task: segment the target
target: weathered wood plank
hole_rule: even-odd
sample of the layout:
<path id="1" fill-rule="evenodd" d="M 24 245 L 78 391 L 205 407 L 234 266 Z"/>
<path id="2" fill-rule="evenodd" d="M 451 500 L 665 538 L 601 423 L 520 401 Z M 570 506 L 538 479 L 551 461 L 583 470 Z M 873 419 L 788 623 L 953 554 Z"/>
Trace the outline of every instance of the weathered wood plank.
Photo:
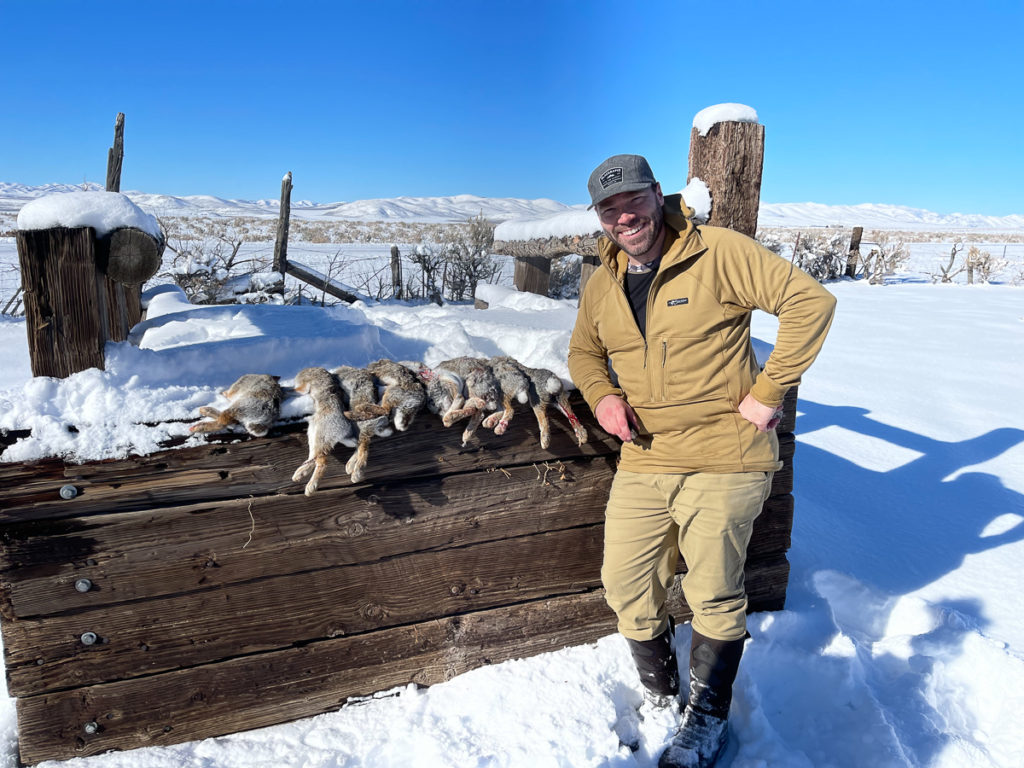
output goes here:
<path id="1" fill-rule="evenodd" d="M 615 622 L 600 593 L 541 601 L 390 629 L 351 638 L 338 638 L 293 649 L 247 657 L 136 680 L 87 687 L 76 690 L 18 700 L 20 758 L 26 762 L 83 756 L 108 750 L 171 744 L 270 725 L 338 709 L 347 699 L 410 684 L 432 685 L 484 664 L 528 656 L 596 639 L 613 631 Z M 95 734 L 85 734 L 84 724 L 95 722 L 100 728 Z"/>
<path id="2" fill-rule="evenodd" d="M 314 640 L 379 629 L 594 588 L 598 585 L 603 529 L 597 525 L 436 552 L 411 554 L 376 562 L 298 573 L 204 591 L 55 616 L 3 622 L 9 693 L 16 696 L 139 676 Z M 96 644 L 84 645 L 80 637 L 89 631 L 98 637 Z"/>
<path id="3" fill-rule="evenodd" d="M 19 464 L 0 464 L 0 524 L 24 520 L 76 516 L 280 493 L 302 493 L 302 486 L 291 482 L 291 473 L 308 455 L 304 424 L 276 427 L 267 438 L 254 438 L 233 434 L 225 438 L 234 442 L 211 442 L 199 446 L 163 451 L 146 456 L 70 465 L 56 458 Z M 542 463 L 566 456 L 599 456 L 618 452 L 617 441 L 603 433 L 583 405 L 577 412 L 592 434 L 589 442 L 578 447 L 565 419 L 553 417 L 550 449 L 540 449 L 537 423 L 529 409 L 519 409 L 509 431 L 500 437 L 481 429 L 468 446 L 460 446 L 461 425 L 445 430 L 435 415 L 422 414 L 408 431 L 373 440 L 365 487 L 384 481 L 406 480 L 422 476 Z M 351 450 L 339 448 L 320 487 L 326 489 L 351 486 L 343 469 Z M 63 484 L 74 484 L 79 495 L 68 502 L 60 498 L 59 491 Z"/>
<path id="4" fill-rule="evenodd" d="M 316 288 L 348 303 L 353 303 L 359 300 L 358 296 L 348 291 L 336 281 L 299 263 L 286 260 L 284 272 L 303 281 Z"/>
<path id="5" fill-rule="evenodd" d="M 292 573 L 301 562 L 303 571 L 372 561 L 402 554 L 453 547 L 603 522 L 603 511 L 613 472 L 613 456 L 597 460 L 581 459 L 558 462 L 562 470 L 543 473 L 531 465 L 493 472 L 477 472 L 322 491 L 310 499 L 302 495 L 279 495 L 85 517 L 9 524 L 0 528 L 0 576 L 9 586 L 5 616 L 23 618 L 197 590 Z M 92 585 L 84 592 L 76 591 L 75 581 L 87 578 Z"/>
<path id="6" fill-rule="evenodd" d="M 256 728 L 336 710 L 349 699 L 408 684 L 431 685 L 480 666 L 590 642 L 615 631 L 615 619 L 599 588 L 579 595 L 562 596 L 309 644 L 136 679 L 18 699 L 20 758 L 27 763 L 95 754 L 108 750 L 172 744 Z M 751 612 L 781 605 L 788 565 L 782 556 L 748 563 L 747 578 Z M 681 622 L 690 614 L 678 593 L 672 599 L 673 612 Z M 99 726 L 93 734 L 84 732 L 90 722 Z"/>
<path id="7" fill-rule="evenodd" d="M 603 522 L 604 506 L 612 477 L 610 456 L 603 461 L 581 460 L 562 462 L 563 471 L 549 472 L 546 482 L 532 465 L 505 472 L 477 473 L 376 486 L 372 489 L 344 489 L 322 492 L 312 499 L 293 495 L 234 500 L 228 502 L 9 525 L 0 530 L 0 576 L 4 581 L 3 617 L 10 619 L 28 618 L 224 586 L 294 572 L 299 561 L 306 571 L 371 561 L 402 554 L 430 551 Z M 792 520 L 792 497 L 770 498 L 754 525 L 751 556 L 788 550 Z M 88 579 L 86 591 L 77 591 L 76 581 Z"/>
<path id="8" fill-rule="evenodd" d="M 603 525 L 592 525 L 440 550 L 407 554 L 379 561 L 305 571 L 170 596 L 90 608 L 71 613 L 5 621 L 3 627 L 9 690 L 17 697 L 62 688 L 126 678 L 329 637 L 360 632 L 594 588 L 599 584 Z M 779 544 L 788 543 L 789 528 L 783 524 L 786 511 L 771 510 L 772 500 L 758 527 L 775 515 L 773 548 L 764 557 L 784 556 Z M 750 556 L 756 559 L 769 539 L 758 533 Z M 85 646 L 80 637 L 88 631 L 99 637 L 97 643 Z M 197 573 L 206 570 L 193 562 Z M 415 538 L 414 526 L 406 533 Z"/>

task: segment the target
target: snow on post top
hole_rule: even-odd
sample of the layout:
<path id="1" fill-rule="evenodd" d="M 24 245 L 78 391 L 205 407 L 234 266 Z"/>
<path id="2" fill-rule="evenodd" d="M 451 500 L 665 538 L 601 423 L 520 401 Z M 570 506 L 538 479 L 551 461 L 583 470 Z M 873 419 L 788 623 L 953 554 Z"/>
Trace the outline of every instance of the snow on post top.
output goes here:
<path id="1" fill-rule="evenodd" d="M 507 241 L 524 241 L 556 237 L 597 234 L 602 231 L 596 211 L 576 208 L 539 219 L 515 219 L 502 222 L 495 228 L 494 236 L 496 240 Z"/>
<path id="2" fill-rule="evenodd" d="M 60 227 L 93 227 L 97 237 L 102 237 L 119 228 L 135 228 L 144 231 L 158 239 L 162 237 L 159 223 L 155 217 L 144 212 L 123 194 L 103 191 L 75 191 L 44 196 L 28 203 L 20 210 L 17 220 L 18 230 L 39 230 Z"/>
<path id="3" fill-rule="evenodd" d="M 758 117 L 756 111 L 751 107 L 742 104 L 732 103 L 724 103 L 704 108 L 696 114 L 693 121 L 693 127 L 697 129 L 700 136 L 705 136 L 712 126 L 720 122 L 743 122 L 758 123 Z"/>

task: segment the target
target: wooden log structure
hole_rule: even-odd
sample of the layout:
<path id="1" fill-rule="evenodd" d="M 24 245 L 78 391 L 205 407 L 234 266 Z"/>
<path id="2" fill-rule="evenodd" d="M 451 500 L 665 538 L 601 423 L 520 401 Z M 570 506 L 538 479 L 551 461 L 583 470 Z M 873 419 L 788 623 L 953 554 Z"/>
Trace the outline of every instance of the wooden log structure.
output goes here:
<path id="1" fill-rule="evenodd" d="M 287 249 L 290 221 L 290 198 L 292 187 L 292 175 L 289 171 L 282 179 L 278 227 L 276 233 L 272 269 L 283 274 L 287 271 Z"/>
<path id="2" fill-rule="evenodd" d="M 860 246 L 863 234 L 863 226 L 857 226 L 852 229 L 851 239 L 848 251 L 847 263 L 845 273 L 846 277 L 856 278 L 857 267 L 861 259 L 860 250 Z"/>
<path id="3" fill-rule="evenodd" d="M 57 227 L 45 230 L 19 230 L 16 235 L 24 299 L 31 368 L 34 376 L 64 377 L 91 367 L 103 368 L 105 342 L 127 340 L 130 329 L 141 320 L 141 285 L 159 269 L 164 241 L 135 228 L 119 228 L 98 239 L 92 227 Z"/>
<path id="4" fill-rule="evenodd" d="M 112 192 L 120 192 L 121 178 L 124 154 L 124 125 L 125 117 L 124 113 L 118 113 L 115 122 L 115 133 L 113 146 L 108 149 L 108 159 L 105 190 Z"/>
<path id="5" fill-rule="evenodd" d="M 390 263 L 391 277 L 392 297 L 398 299 L 403 299 L 403 288 L 402 265 L 400 253 L 399 249 L 397 245 L 392 245 L 390 249 Z"/>
<path id="6" fill-rule="evenodd" d="M 495 241 L 491 249 L 493 253 L 512 256 L 514 260 L 514 283 L 517 290 L 547 296 L 550 288 L 550 268 L 552 259 L 572 254 L 597 258 L 597 233 L 585 236 L 552 237 L 527 241 Z M 581 293 L 584 282 L 581 277 Z"/>
<path id="7" fill-rule="evenodd" d="M 754 238 L 756 234 L 764 151 L 764 126 L 759 123 L 724 121 L 716 123 L 702 136 L 696 127 L 692 128 L 687 181 L 700 178 L 710 190 L 712 201 L 708 224 L 732 229 Z"/>
<path id="8" fill-rule="evenodd" d="M 408 684 L 431 685 L 473 668 L 595 640 L 616 630 L 600 586 L 603 512 L 619 445 L 600 430 L 577 395 L 577 410 L 592 438 L 578 447 L 565 420 L 554 416 L 551 448 L 540 449 L 536 421 L 524 406 L 502 437 L 481 430 L 467 448 L 433 416 L 422 414 L 409 431 L 372 443 L 367 482 L 352 486 L 342 470 L 348 452 L 335 456 L 317 493 L 308 499 L 289 476 L 307 454 L 304 423 L 281 424 L 263 439 L 228 432 L 200 446 L 171 448 L 146 456 L 69 465 L 57 459 L 0 465 L 0 611 L 9 694 L 17 698 L 20 757 L 26 764 L 144 746 L 165 745 L 274 724 L 337 709 L 349 699 Z M 755 526 L 746 575 L 751 611 L 780 609 L 784 605 L 791 529 L 794 391 L 787 402 L 780 443 L 787 468 L 776 474 L 771 496 Z M 671 604 L 678 620 L 691 614 L 677 591 Z"/>
<path id="9" fill-rule="evenodd" d="M 285 272 L 319 290 L 348 303 L 353 303 L 360 298 L 349 291 L 336 281 L 311 268 L 294 261 L 288 260 L 286 264 Z"/>

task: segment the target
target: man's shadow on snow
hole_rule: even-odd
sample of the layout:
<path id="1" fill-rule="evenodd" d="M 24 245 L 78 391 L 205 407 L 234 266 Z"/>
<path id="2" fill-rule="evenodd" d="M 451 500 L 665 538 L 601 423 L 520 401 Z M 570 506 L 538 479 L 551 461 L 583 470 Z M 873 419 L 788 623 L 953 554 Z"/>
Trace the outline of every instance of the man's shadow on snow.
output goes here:
<path id="1" fill-rule="evenodd" d="M 763 712 L 789 746 L 837 766 L 902 763 L 895 755 L 912 755 L 911 763 L 927 766 L 958 735 L 934 728 L 944 717 L 929 699 L 927 687 L 935 665 L 960 656 L 967 635 L 989 625 L 981 599 L 949 600 L 910 606 L 911 624 L 898 614 L 901 598 L 961 568 L 966 557 L 1024 539 L 1024 497 L 988 473 L 963 469 L 983 463 L 1024 442 L 1024 430 L 1004 428 L 962 441 L 946 442 L 871 420 L 864 408 L 827 406 L 801 399 L 795 432 L 798 440 L 794 461 L 795 518 L 790 560 L 795 564 L 789 599 L 811 609 L 802 616 L 799 634 L 767 618 L 757 636 L 791 646 L 797 677 L 819 678 L 823 692 L 815 705 L 803 699 L 796 711 L 817 712 L 826 731 L 836 724 L 830 736 L 773 717 L 766 706 Z M 880 463 L 905 461 L 889 470 L 874 470 L 800 439 L 826 427 L 839 427 L 858 435 L 907 449 L 893 452 L 878 443 Z M 791 686 L 772 679 L 770 669 L 751 660 L 751 696 L 784 695 Z M 896 652 L 875 643 L 883 638 L 906 634 L 907 647 Z M 825 651 L 840 633 L 851 653 Z M 796 686 L 804 697 L 817 695 L 803 683 Z M 863 737 L 870 731 L 883 736 L 876 741 Z M 840 691 L 851 678 L 863 682 Z M 998 521 L 1007 512 L 1019 515 Z"/>
<path id="2" fill-rule="evenodd" d="M 826 557 L 819 565 L 849 574 L 893 594 L 905 594 L 924 586 L 959 568 L 967 556 L 1024 539 L 1024 520 L 1019 520 L 1007 530 L 989 535 L 985 531 L 996 518 L 1011 511 L 1024 515 L 1024 496 L 1004 486 L 996 476 L 963 469 L 989 460 L 1024 442 L 1024 429 L 998 428 L 978 437 L 954 442 L 941 441 L 870 419 L 864 408 L 822 405 L 801 400 L 798 407 L 794 464 L 794 495 L 796 499 L 793 550 L 813 554 L 823 543 Z M 832 425 L 918 453 L 918 457 L 886 472 L 863 468 L 846 458 L 802 442 L 800 438 Z"/>

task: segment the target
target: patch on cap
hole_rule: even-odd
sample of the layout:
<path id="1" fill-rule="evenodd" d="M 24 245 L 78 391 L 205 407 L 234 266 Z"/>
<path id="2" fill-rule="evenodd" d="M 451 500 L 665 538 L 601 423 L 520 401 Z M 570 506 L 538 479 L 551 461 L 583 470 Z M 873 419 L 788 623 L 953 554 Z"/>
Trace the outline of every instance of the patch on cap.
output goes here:
<path id="1" fill-rule="evenodd" d="M 623 178 L 623 167 L 614 167 L 609 169 L 600 177 L 599 181 L 603 189 L 607 189 L 611 185 L 621 183 Z"/>

